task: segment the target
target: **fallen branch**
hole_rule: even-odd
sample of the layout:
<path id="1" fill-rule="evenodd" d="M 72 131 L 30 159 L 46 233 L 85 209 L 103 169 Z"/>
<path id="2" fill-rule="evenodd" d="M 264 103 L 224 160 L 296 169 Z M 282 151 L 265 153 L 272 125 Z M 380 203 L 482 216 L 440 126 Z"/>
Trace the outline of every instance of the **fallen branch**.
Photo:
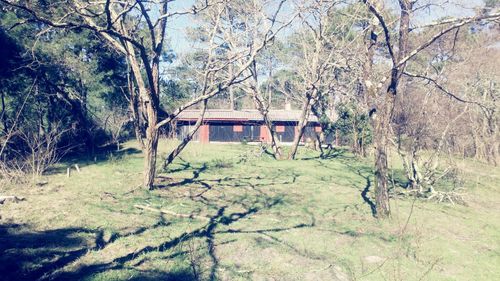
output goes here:
<path id="1" fill-rule="evenodd" d="M 143 205 L 134 205 L 134 207 L 140 209 L 149 211 L 156 212 L 164 214 L 171 215 L 176 217 L 185 218 L 196 219 L 208 221 L 210 220 L 210 218 L 203 216 L 199 216 L 191 214 L 182 214 L 176 213 L 172 211 L 162 209 L 158 209 Z"/>
<path id="2" fill-rule="evenodd" d="M 0 204 L 4 204 L 2 203 L 9 201 L 15 202 L 24 201 L 25 199 L 24 197 L 12 196 L 0 196 Z"/>
<path id="3" fill-rule="evenodd" d="M 405 190 L 398 190 L 395 195 L 405 197 L 412 197 L 419 198 L 430 201 L 434 201 L 438 203 L 442 203 L 447 202 L 451 203 L 453 205 L 457 204 L 465 206 L 469 205 L 465 199 L 465 193 L 454 191 L 437 191 L 431 188 L 429 191 L 422 191 L 417 189 Z"/>
<path id="4" fill-rule="evenodd" d="M 433 191 L 427 198 L 429 200 L 435 200 L 439 203 L 441 203 L 447 201 L 451 203 L 453 205 L 458 204 L 462 205 L 467 206 L 467 203 L 465 199 L 465 194 L 457 192 L 452 191 L 448 192 L 437 191 Z"/>

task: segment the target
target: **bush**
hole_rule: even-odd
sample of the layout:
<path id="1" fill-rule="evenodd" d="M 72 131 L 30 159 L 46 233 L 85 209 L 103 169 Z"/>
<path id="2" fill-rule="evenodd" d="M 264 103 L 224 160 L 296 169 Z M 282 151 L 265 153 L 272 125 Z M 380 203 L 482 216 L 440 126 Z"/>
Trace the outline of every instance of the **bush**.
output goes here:
<path id="1" fill-rule="evenodd" d="M 25 180 L 27 174 L 31 174 L 33 181 L 42 175 L 55 164 L 60 161 L 63 156 L 73 148 L 69 146 L 61 146 L 60 142 L 69 130 L 61 130 L 59 126 L 53 126 L 50 131 L 46 131 L 22 130 L 17 131 L 10 140 L 10 146 L 5 148 L 1 156 L 2 160 L 2 164 L 0 167 L 0 178 L 14 182 L 21 182 Z"/>

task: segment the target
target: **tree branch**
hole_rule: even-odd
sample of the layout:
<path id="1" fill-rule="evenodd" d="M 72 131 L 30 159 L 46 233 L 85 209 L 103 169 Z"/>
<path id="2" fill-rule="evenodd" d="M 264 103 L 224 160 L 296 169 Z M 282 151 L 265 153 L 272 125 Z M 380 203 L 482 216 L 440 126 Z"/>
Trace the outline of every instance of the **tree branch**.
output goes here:
<path id="1" fill-rule="evenodd" d="M 434 79 L 430 77 L 424 75 L 418 74 L 414 74 L 407 71 L 406 70 L 403 74 L 409 77 L 422 79 L 427 81 L 433 84 L 435 87 L 448 96 L 457 101 L 464 103 L 477 105 L 478 106 L 484 110 L 488 110 L 487 109 L 483 104 L 479 103 L 480 102 L 466 100 L 454 94 L 450 91 L 448 90 Z"/>

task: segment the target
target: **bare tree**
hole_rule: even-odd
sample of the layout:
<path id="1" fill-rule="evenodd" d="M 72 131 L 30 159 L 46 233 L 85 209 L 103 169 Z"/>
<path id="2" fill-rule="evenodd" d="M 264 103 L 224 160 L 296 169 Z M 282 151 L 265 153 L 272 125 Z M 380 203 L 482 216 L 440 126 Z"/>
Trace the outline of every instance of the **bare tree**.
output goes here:
<path id="1" fill-rule="evenodd" d="M 127 111 L 116 109 L 110 111 L 110 113 L 106 115 L 105 119 L 102 126 L 105 131 L 108 131 L 111 138 L 112 143 L 116 145 L 117 152 L 120 150 L 120 142 L 124 128 L 131 120 L 130 116 Z"/>
<path id="2" fill-rule="evenodd" d="M 293 14 L 285 20 L 281 20 L 280 13 L 287 0 L 279 1 L 256 1 L 252 2 L 240 1 L 234 1 L 225 5 L 208 9 L 209 20 L 205 19 L 201 25 L 201 30 L 197 29 L 204 38 L 208 38 L 209 46 L 203 66 L 198 72 L 202 86 L 195 99 L 178 108 L 173 115 L 175 117 L 185 109 L 202 101 L 204 102 L 210 98 L 220 93 L 233 88 L 251 77 L 255 77 L 253 71 L 256 58 L 265 47 L 272 43 L 279 32 L 291 24 L 297 15 Z M 177 154 L 181 152 L 187 142 L 203 123 L 199 118 L 193 129 L 181 143 L 167 158 L 165 167 L 171 163 Z M 202 112 L 206 106 L 205 102 L 202 107 Z M 159 123 L 170 121 L 168 119 Z M 273 8 L 269 13 L 269 7 Z"/>
<path id="3" fill-rule="evenodd" d="M 283 152 L 274 127 L 272 119 L 270 117 L 269 112 L 271 108 L 271 103 L 270 98 L 266 101 L 266 100 L 259 86 L 258 77 L 258 73 L 255 61 L 253 65 L 250 70 L 252 75 L 252 79 L 250 85 L 250 92 L 256 108 L 260 113 L 263 119 L 265 125 L 270 136 L 271 145 L 272 153 L 276 159 L 281 159 L 283 155 Z M 269 97 L 270 97 L 270 91 L 268 91 Z"/>
<path id="4" fill-rule="evenodd" d="M 494 87 L 496 69 L 490 61 L 500 52 L 490 46 L 488 37 L 490 25 L 478 26 L 478 31 L 471 33 L 467 30 L 459 30 L 443 37 L 434 44 L 419 54 L 419 63 L 414 63 L 412 67 L 413 72 L 405 71 L 402 89 L 406 94 L 398 98 L 393 119 L 397 151 L 402 159 L 408 182 L 407 189 L 421 197 L 433 197 L 437 193 L 449 200 L 462 200 L 457 194 L 437 191 L 433 188 L 437 182 L 448 174 L 457 173 L 452 160 L 458 154 L 464 155 L 462 147 L 468 147 L 470 155 L 495 164 L 496 159 L 495 142 L 498 130 L 493 120 L 497 118 Z M 438 168 L 438 164 L 443 156 L 448 156 L 448 167 Z M 483 61 L 480 54 L 488 54 L 488 61 Z M 471 39 L 474 40 L 471 47 Z"/>
<path id="5" fill-rule="evenodd" d="M 367 96 L 371 98 L 374 106 L 370 111 L 373 120 L 375 155 L 375 187 L 377 216 L 382 218 L 390 215 L 390 210 L 388 190 L 389 185 L 388 170 L 388 151 L 391 140 L 391 124 L 398 88 L 407 65 L 413 58 L 423 50 L 427 48 L 443 36 L 463 26 L 485 19 L 496 19 L 500 17 L 500 13 L 493 13 L 457 19 L 448 19 L 432 23 L 424 28 L 439 26 L 440 30 L 418 44 L 411 42 L 410 32 L 416 30 L 411 28 L 410 21 L 416 7 L 414 1 L 402 0 L 398 1 L 400 12 L 398 18 L 398 27 L 397 42 L 393 41 L 390 23 L 384 17 L 383 6 L 380 2 L 363 0 L 370 12 L 376 17 L 383 34 L 386 52 L 391 66 L 386 76 L 376 85 L 369 79 L 365 79 L 365 87 Z"/>
<path id="6" fill-rule="evenodd" d="M 183 110 L 208 99 L 225 90 L 240 79 L 242 74 L 251 64 L 253 59 L 262 48 L 275 37 L 277 33 L 291 22 L 277 23 L 275 14 L 281 12 L 284 1 L 258 1 L 254 4 L 260 8 L 261 15 L 270 15 L 263 7 L 274 7 L 275 11 L 270 13 L 272 17 L 266 17 L 267 21 L 264 37 L 257 40 L 251 46 L 237 52 L 229 60 L 236 60 L 245 59 L 240 69 L 234 71 L 232 76 L 222 80 L 208 80 L 203 90 L 203 94 L 181 106 L 160 122 L 159 115 L 162 111 L 159 101 L 160 83 L 160 65 L 166 33 L 166 25 L 169 18 L 184 15 L 197 14 L 213 8 L 221 12 L 224 7 L 229 7 L 231 1 L 219 1 L 213 0 L 199 1 L 190 9 L 183 11 L 170 11 L 170 1 L 137 1 L 133 0 L 121 1 L 114 0 L 98 1 L 72 1 L 63 7 L 57 7 L 36 2 L 22 2 L 10 0 L 1 0 L 1 2 L 25 13 L 25 18 L 45 24 L 48 29 L 55 28 L 75 29 L 80 28 L 91 30 L 101 37 L 106 44 L 124 56 L 130 68 L 130 74 L 133 85 L 129 82 L 130 99 L 131 109 L 137 122 L 138 111 L 140 110 L 145 119 L 145 136 L 143 140 L 144 160 L 144 176 L 143 185 L 149 189 L 153 188 L 156 166 L 158 139 L 158 131 L 161 126 L 168 124 Z M 211 77 L 222 67 L 209 60 L 207 71 Z M 224 61 L 221 66 L 226 67 L 228 62 Z"/>
<path id="7" fill-rule="evenodd" d="M 352 32 L 355 36 L 350 36 L 352 30 L 357 22 L 357 18 L 361 12 L 361 7 L 354 7 L 352 11 L 353 15 L 349 18 L 342 18 L 343 3 L 334 1 L 304 1 L 301 11 L 302 29 L 291 38 L 295 43 L 298 58 L 294 58 L 297 78 L 294 87 L 296 91 L 300 93 L 302 104 L 301 113 L 291 150 L 288 156 L 290 160 L 295 158 L 299 144 L 305 131 L 311 113 L 318 113 L 318 110 L 311 110 L 317 105 L 318 101 L 322 100 L 330 103 L 331 110 L 334 102 L 333 94 L 342 92 L 349 94 L 345 89 L 350 87 L 348 82 L 340 77 L 342 72 L 348 71 L 349 68 L 354 67 L 354 63 L 350 62 L 355 56 L 356 44 L 362 37 Z M 333 118 L 333 110 L 324 116 Z"/>

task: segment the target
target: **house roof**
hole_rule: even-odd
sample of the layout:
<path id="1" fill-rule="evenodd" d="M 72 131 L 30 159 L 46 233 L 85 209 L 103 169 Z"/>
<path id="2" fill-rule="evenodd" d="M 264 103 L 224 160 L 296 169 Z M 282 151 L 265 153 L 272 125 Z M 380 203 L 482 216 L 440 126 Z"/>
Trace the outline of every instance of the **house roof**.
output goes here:
<path id="1" fill-rule="evenodd" d="M 263 121 L 262 116 L 258 110 L 252 109 L 235 110 L 217 109 L 208 109 L 205 113 L 204 120 L 227 121 Z M 301 110 L 269 110 L 269 118 L 273 121 L 299 121 L 301 114 Z M 200 115 L 200 110 L 185 110 L 177 116 L 176 120 L 183 121 L 188 121 L 197 120 Z M 312 122 L 317 122 L 317 117 L 311 114 L 310 115 L 307 121 Z"/>

